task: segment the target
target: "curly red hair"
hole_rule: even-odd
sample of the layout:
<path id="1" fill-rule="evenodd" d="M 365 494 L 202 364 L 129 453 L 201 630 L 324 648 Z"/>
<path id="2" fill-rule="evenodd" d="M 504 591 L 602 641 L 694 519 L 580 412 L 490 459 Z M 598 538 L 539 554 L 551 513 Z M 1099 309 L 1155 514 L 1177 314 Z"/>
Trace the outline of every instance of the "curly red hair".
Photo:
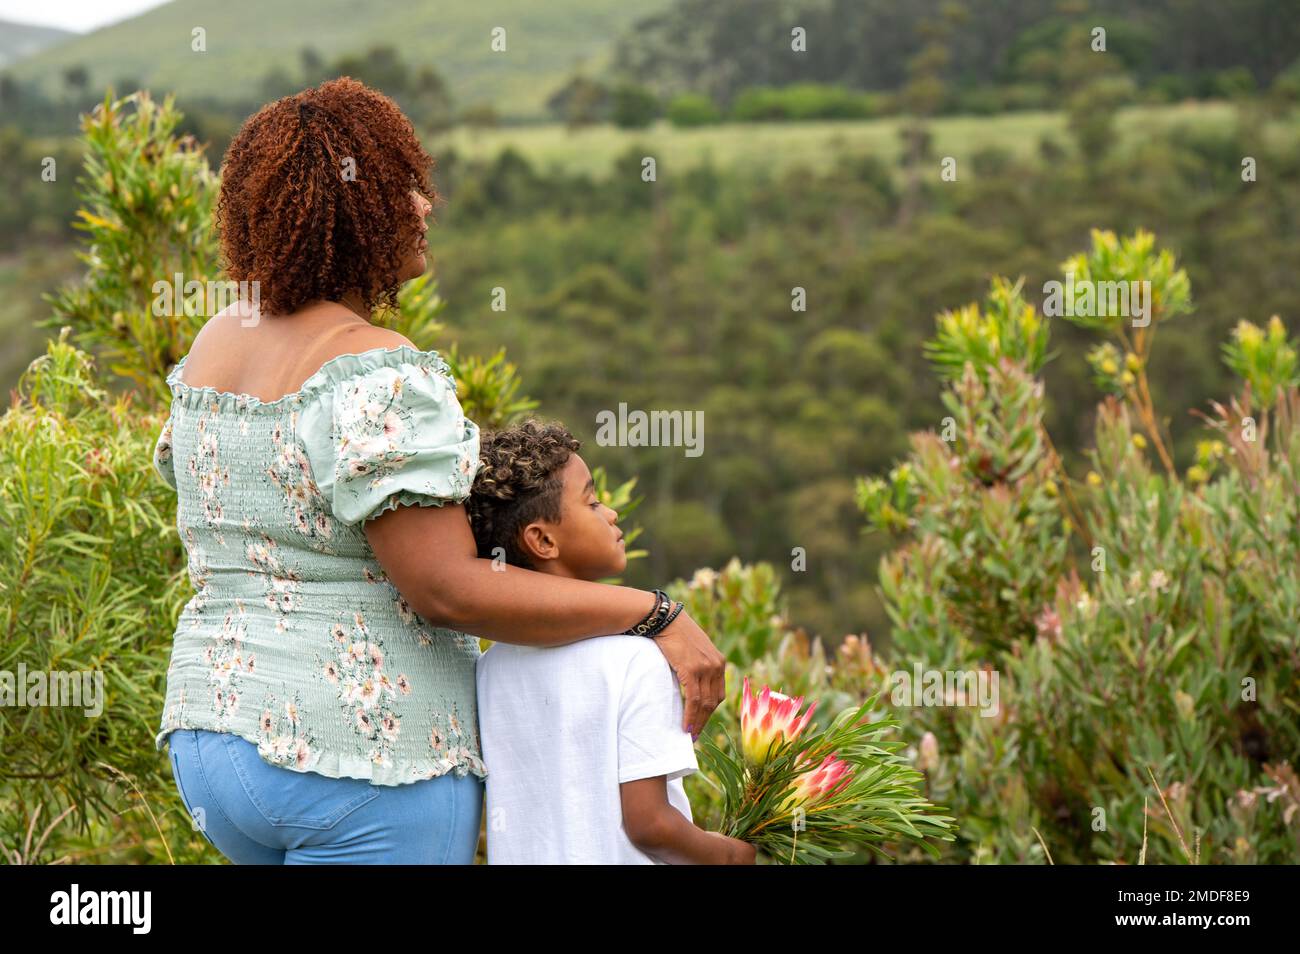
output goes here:
<path id="1" fill-rule="evenodd" d="M 434 204 L 438 198 L 430 177 L 434 159 L 421 147 L 410 122 L 390 98 L 346 75 L 269 104 L 245 121 L 228 148 L 222 166 L 221 186 L 215 214 L 225 266 L 232 282 L 256 281 L 262 314 L 284 316 L 317 299 L 340 301 L 348 292 L 358 292 L 367 309 L 396 308 L 401 270 L 411 257 L 420 223 L 410 196 L 412 189 Z"/>

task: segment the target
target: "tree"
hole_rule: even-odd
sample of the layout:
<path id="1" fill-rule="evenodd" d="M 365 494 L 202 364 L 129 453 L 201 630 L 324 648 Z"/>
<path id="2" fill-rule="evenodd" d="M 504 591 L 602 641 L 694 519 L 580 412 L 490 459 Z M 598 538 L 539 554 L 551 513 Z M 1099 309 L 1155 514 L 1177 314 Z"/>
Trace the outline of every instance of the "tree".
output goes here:
<path id="1" fill-rule="evenodd" d="M 968 18 L 964 8 L 955 3 L 947 3 L 938 18 L 922 21 L 918 28 L 919 35 L 924 38 L 924 46 L 908 61 L 908 80 L 900 92 L 900 103 L 908 118 L 899 130 L 904 144 L 903 164 L 906 170 L 906 182 L 899 210 L 899 222 L 905 226 L 915 214 L 919 205 L 925 164 L 929 156 L 930 137 L 924 121 L 939 110 L 947 94 L 943 78 L 951 58 L 948 42 L 954 30 Z"/>
<path id="2" fill-rule="evenodd" d="M 650 125 L 659 114 L 660 106 L 658 99 L 652 91 L 645 87 L 629 83 L 624 83 L 616 88 L 613 97 L 613 120 L 620 128 L 643 128 Z"/>
<path id="3" fill-rule="evenodd" d="M 454 120 L 454 107 L 450 90 L 440 73 L 432 67 L 426 65 L 418 69 L 408 97 L 412 120 L 430 131 L 440 131 L 450 127 Z"/>
<path id="4" fill-rule="evenodd" d="M 573 77 L 547 99 L 547 109 L 570 128 L 574 128 L 594 123 L 605 117 L 608 110 L 610 97 L 608 89 L 599 82 L 579 74 Z"/>
<path id="5" fill-rule="evenodd" d="M 410 73 L 409 68 L 392 45 L 378 45 L 370 48 L 363 56 L 351 55 L 343 56 L 334 62 L 332 73 L 337 76 L 348 75 L 398 100 L 409 90 Z"/>
<path id="6" fill-rule="evenodd" d="M 89 83 L 89 72 L 84 65 L 78 64 L 63 70 L 63 77 L 64 84 L 76 100 L 80 100 L 87 90 Z"/>

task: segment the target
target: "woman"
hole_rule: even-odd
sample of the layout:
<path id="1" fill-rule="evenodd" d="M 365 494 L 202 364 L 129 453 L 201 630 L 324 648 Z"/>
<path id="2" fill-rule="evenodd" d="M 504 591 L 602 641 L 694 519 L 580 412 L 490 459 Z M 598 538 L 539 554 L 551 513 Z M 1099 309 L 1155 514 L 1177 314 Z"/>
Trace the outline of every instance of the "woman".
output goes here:
<path id="1" fill-rule="evenodd" d="M 478 429 L 461 411 L 446 361 L 369 321 L 374 308 L 395 307 L 399 285 L 425 272 L 425 220 L 432 208 L 431 161 L 393 101 L 347 77 L 269 104 L 245 123 L 226 153 L 216 217 L 229 278 L 257 289 L 256 303 L 242 302 L 211 318 L 167 378 L 174 402 L 155 451 L 155 466 L 178 493 L 177 525 L 187 548 L 194 593 L 177 624 L 158 746 L 169 743 L 178 790 L 206 837 L 234 863 L 472 863 L 478 843 L 484 780 L 474 695 L 478 637 L 550 646 L 619 632 L 666 616 L 664 604 L 648 591 L 548 576 L 479 559 L 463 505 L 478 464 Z M 724 658 L 684 611 L 654 638 L 686 690 L 685 724 L 695 735 L 724 696 Z"/>

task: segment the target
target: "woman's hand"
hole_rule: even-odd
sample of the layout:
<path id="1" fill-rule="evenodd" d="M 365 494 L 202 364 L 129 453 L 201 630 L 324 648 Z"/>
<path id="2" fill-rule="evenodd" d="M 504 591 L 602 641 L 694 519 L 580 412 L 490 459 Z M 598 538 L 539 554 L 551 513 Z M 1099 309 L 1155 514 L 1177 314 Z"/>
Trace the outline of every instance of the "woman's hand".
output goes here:
<path id="1" fill-rule="evenodd" d="M 653 638 L 663 653 L 685 691 L 683 728 L 697 738 L 710 716 L 725 697 L 725 657 L 714 645 L 709 637 L 687 613 L 683 610 L 663 632 Z"/>

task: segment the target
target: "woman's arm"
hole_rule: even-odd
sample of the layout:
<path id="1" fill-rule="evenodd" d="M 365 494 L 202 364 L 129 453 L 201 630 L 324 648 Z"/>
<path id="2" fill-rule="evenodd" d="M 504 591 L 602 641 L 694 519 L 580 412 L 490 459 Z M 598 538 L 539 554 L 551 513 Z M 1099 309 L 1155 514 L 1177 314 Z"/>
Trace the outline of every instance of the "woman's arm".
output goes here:
<path id="1" fill-rule="evenodd" d="M 449 503 L 439 507 L 401 506 L 363 524 L 376 558 L 393 584 L 416 612 L 432 624 L 502 642 L 530 645 L 560 645 L 586 638 L 623 632 L 646 616 L 655 604 L 650 591 L 554 576 L 479 558 L 464 506 Z M 697 624 L 684 611 L 655 639 L 685 691 L 683 729 L 697 734 L 724 696 L 725 658 Z"/>

